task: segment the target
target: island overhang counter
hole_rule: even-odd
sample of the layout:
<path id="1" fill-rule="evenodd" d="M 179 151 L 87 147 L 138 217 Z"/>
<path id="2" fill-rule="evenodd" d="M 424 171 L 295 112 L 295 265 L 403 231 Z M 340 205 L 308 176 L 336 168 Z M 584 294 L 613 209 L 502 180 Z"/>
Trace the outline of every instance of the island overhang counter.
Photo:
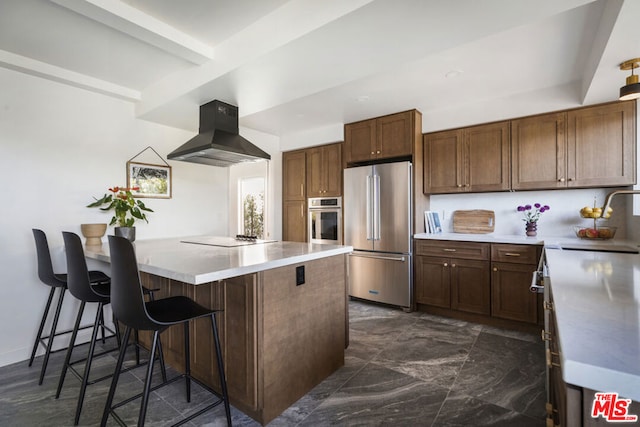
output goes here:
<path id="1" fill-rule="evenodd" d="M 134 243 L 142 284 L 158 290 L 156 298 L 185 294 L 206 307 L 224 309 L 218 319 L 230 399 L 234 406 L 264 425 L 270 421 L 344 364 L 344 350 L 348 343 L 347 270 L 346 256 L 353 250 L 348 246 L 311 244 L 291 242 L 274 242 L 234 247 L 223 247 L 186 243 L 188 238 L 138 240 Z M 209 322 L 201 318 L 192 324 L 190 331 L 191 371 L 193 375 L 214 388 L 219 388 Z M 174 327 L 160 334 L 167 363 L 180 371 L 183 366 L 183 329 Z M 100 246 L 84 246 L 87 258 L 110 263 L 108 243 Z M 149 344 L 149 336 L 141 332 L 141 342 Z"/>

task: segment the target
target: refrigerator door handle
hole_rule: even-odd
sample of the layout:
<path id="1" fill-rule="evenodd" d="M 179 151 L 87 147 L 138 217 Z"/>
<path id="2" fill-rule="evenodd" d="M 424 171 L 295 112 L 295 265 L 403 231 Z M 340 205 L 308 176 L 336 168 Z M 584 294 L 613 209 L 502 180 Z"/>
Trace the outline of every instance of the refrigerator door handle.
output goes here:
<path id="1" fill-rule="evenodd" d="M 373 199 L 374 206 L 373 207 L 373 240 L 380 240 L 381 235 L 380 234 L 381 227 L 380 220 L 380 176 L 376 174 L 372 177 L 374 178 Z"/>
<path id="2" fill-rule="evenodd" d="M 360 257 L 377 259 L 395 261 L 402 262 L 406 262 L 406 257 L 404 256 L 395 257 L 385 256 L 373 255 L 357 253 L 349 253 L 350 258 L 351 257 Z"/>
<path id="3" fill-rule="evenodd" d="M 372 217 L 371 219 L 372 211 L 371 199 L 372 193 L 372 176 L 367 174 L 366 181 L 366 240 L 368 241 L 373 240 L 372 231 Z"/>

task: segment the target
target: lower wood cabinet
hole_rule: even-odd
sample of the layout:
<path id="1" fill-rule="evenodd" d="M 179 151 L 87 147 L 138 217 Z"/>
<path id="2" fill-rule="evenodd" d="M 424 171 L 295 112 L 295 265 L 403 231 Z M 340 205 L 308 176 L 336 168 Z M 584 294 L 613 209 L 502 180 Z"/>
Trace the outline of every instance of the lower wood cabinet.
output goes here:
<path id="1" fill-rule="evenodd" d="M 471 313 L 490 314 L 490 282 L 489 245 L 481 243 L 469 243 L 445 241 L 416 241 L 415 273 L 415 295 L 417 303 L 452 309 Z"/>
<path id="2" fill-rule="evenodd" d="M 492 261 L 491 272 L 491 315 L 500 318 L 531 323 L 538 323 L 538 312 L 537 303 L 538 295 L 529 290 L 533 273 L 537 268 L 537 264 L 540 254 L 538 246 L 505 244 L 491 244 L 491 257 Z"/>
<path id="3" fill-rule="evenodd" d="M 415 245 L 414 278 L 415 302 L 427 308 L 435 308 L 434 313 L 443 315 L 461 313 L 481 315 L 468 320 L 494 319 L 533 325 L 541 323 L 541 297 L 529 291 L 532 275 L 537 267 L 537 262 L 541 253 L 541 246 L 527 245 L 495 244 L 472 242 L 433 240 L 416 240 Z"/>

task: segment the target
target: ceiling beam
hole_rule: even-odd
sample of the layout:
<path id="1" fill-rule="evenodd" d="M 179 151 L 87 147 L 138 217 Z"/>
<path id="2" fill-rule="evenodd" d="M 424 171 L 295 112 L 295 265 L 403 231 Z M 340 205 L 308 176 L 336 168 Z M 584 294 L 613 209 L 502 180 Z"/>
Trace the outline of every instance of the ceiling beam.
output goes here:
<path id="1" fill-rule="evenodd" d="M 583 105 L 586 101 L 590 91 L 606 50 L 608 44 L 619 17 L 624 1 L 625 0 L 608 0 L 604 5 L 604 9 L 597 30 L 594 40 L 590 47 L 589 55 L 586 61 L 582 75 L 582 83 L 580 96 L 580 100 Z"/>
<path id="2" fill-rule="evenodd" d="M 108 0 L 50 0 L 57 4 L 146 43 L 154 46 L 190 62 L 199 65 L 213 59 L 213 51 L 212 47 L 143 12 L 120 1 Z"/>
<path id="3" fill-rule="evenodd" d="M 141 98 L 141 93 L 136 90 L 121 86 L 66 69 L 19 55 L 6 51 L 0 49 L 0 67 L 10 69 L 76 87 L 132 102 L 138 102 Z"/>

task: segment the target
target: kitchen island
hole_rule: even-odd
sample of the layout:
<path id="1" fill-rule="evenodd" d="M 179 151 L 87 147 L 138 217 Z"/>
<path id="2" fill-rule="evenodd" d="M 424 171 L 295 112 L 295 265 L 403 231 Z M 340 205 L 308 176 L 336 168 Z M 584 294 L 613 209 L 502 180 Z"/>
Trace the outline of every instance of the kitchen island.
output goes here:
<path id="1" fill-rule="evenodd" d="M 640 371 L 640 255 L 625 253 L 578 251 L 544 248 L 547 268 L 545 283 L 546 299 L 551 302 L 546 308 L 549 316 L 545 329 L 549 347 L 547 357 L 551 386 L 551 400 L 561 425 L 574 426 L 587 426 L 602 420 L 592 418 L 591 411 L 596 392 L 618 393 L 619 397 L 634 400 L 627 413 L 640 416 Z"/>
<path id="2" fill-rule="evenodd" d="M 327 245 L 287 242 L 274 242 L 228 247 L 189 243 L 185 241 L 202 240 L 202 235 L 195 238 L 180 238 L 141 240 L 134 242 L 142 283 L 149 288 L 159 288 L 156 298 L 185 294 L 206 307 L 225 309 L 218 319 L 230 399 L 233 405 L 264 425 L 270 421 L 344 364 L 344 350 L 348 342 L 348 328 L 346 256 L 353 249 L 349 246 Z M 191 341 L 192 375 L 218 389 L 218 381 L 209 322 L 200 318 L 191 327 Z M 183 365 L 183 328 L 173 327 L 161 334 L 166 361 L 179 371 Z M 97 247 L 85 246 L 86 257 L 109 263 L 108 243 Z M 148 343 L 149 339 L 141 334 L 141 341 Z"/>

